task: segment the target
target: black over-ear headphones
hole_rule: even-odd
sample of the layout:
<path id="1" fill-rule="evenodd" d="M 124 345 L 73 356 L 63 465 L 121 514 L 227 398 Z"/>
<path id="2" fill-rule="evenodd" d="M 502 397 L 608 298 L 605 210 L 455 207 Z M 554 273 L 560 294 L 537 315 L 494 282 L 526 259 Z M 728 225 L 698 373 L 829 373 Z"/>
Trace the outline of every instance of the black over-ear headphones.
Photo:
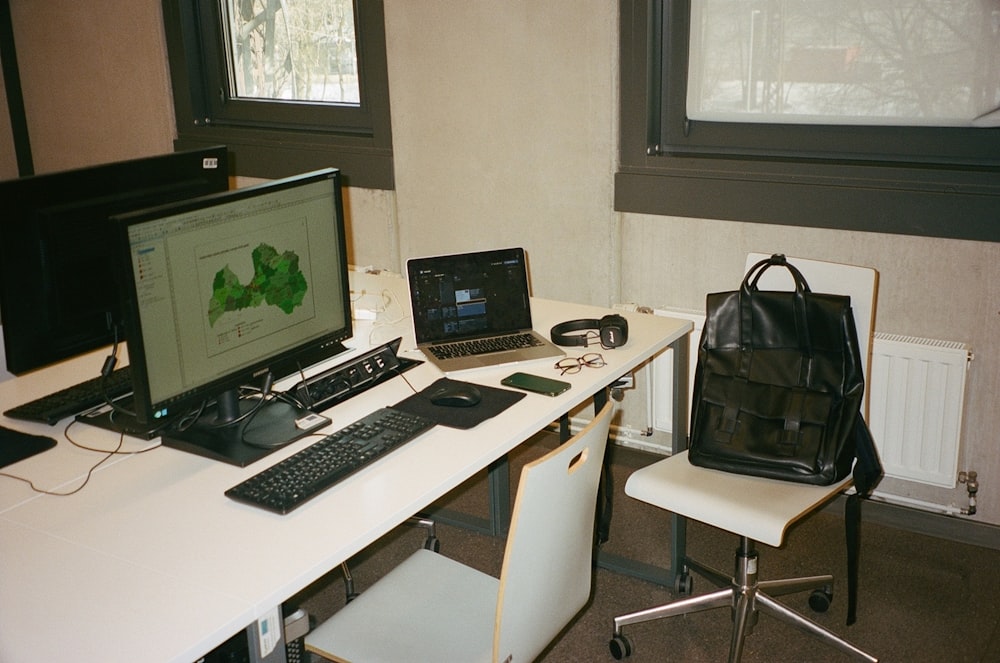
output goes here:
<path id="1" fill-rule="evenodd" d="M 622 346 L 627 342 L 628 334 L 628 326 L 627 321 L 623 316 L 616 314 L 608 314 L 599 319 L 579 319 L 560 323 L 552 327 L 550 333 L 552 342 L 561 346 L 587 346 L 592 335 L 591 333 L 573 334 L 569 332 L 597 330 L 602 347 L 608 349 Z"/>

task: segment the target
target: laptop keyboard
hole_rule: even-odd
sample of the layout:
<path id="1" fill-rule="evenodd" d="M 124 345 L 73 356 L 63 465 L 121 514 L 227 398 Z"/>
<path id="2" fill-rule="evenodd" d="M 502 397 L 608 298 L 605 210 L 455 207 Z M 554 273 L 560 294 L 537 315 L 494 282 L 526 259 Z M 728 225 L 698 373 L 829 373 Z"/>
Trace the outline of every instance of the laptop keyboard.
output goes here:
<path id="1" fill-rule="evenodd" d="M 531 332 L 510 335 L 443 344 L 432 345 L 427 349 L 439 359 L 450 359 L 460 357 L 473 356 L 497 352 L 516 350 L 543 345 Z"/>

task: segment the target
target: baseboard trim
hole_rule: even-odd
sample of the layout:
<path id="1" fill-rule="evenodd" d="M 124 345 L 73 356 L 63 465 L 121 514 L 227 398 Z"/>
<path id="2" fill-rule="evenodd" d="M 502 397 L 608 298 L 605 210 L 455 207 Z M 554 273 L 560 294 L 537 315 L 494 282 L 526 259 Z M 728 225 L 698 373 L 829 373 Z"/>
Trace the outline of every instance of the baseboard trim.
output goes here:
<path id="1" fill-rule="evenodd" d="M 908 507 L 881 502 L 866 500 L 862 508 L 862 516 L 864 521 L 957 542 L 991 549 L 1000 550 L 1000 527 L 972 520 L 970 516 L 955 516 L 924 511 Z M 843 513 L 846 496 L 840 495 L 824 509 Z"/>

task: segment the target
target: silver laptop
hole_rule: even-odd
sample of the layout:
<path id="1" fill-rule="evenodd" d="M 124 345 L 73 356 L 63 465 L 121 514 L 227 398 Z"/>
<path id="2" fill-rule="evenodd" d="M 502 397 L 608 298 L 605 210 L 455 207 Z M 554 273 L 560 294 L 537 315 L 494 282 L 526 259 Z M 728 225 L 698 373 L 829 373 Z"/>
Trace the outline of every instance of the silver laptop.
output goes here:
<path id="1" fill-rule="evenodd" d="M 471 253 L 410 259 L 407 263 L 407 273 L 417 348 L 446 374 L 473 369 L 547 359 L 554 359 L 564 355 L 563 351 L 532 329 L 527 270 L 525 254 L 521 247 Z"/>

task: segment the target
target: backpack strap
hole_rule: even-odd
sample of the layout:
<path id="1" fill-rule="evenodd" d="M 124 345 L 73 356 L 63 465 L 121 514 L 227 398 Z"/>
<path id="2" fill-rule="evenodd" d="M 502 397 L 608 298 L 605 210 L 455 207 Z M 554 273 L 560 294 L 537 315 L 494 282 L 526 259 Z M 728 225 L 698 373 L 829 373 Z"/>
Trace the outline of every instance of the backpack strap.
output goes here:
<path id="1" fill-rule="evenodd" d="M 854 428 L 856 461 L 853 470 L 853 479 L 856 492 L 848 497 L 845 507 L 845 532 L 847 551 L 848 603 L 847 626 L 856 622 L 860 549 L 860 539 L 862 500 L 869 497 L 884 473 L 869 429 L 860 412 L 856 418 Z"/>

